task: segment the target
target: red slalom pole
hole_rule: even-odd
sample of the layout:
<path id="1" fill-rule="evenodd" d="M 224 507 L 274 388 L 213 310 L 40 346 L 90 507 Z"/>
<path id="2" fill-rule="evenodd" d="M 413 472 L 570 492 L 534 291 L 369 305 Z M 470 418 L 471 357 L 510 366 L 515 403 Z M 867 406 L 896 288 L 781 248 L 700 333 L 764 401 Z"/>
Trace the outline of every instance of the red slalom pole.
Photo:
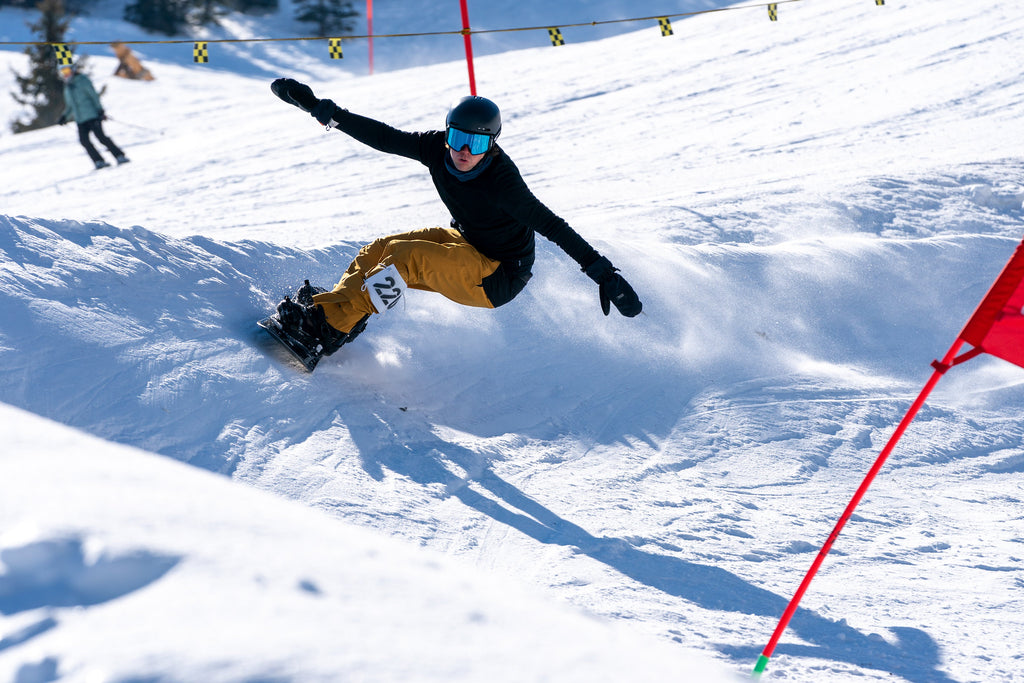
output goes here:
<path id="1" fill-rule="evenodd" d="M 752 678 L 758 678 L 765 669 L 781 636 L 795 612 L 800 601 L 838 536 L 890 454 L 910 424 L 941 377 L 951 366 L 956 364 L 955 355 L 964 342 L 959 337 L 949 350 L 941 363 L 933 363 L 935 371 L 907 412 L 852 498 L 809 569 L 798 589 L 789 603 L 769 641 L 758 660 L 752 674 Z M 970 352 L 964 356 L 974 354 Z"/>
<path id="2" fill-rule="evenodd" d="M 369 74 L 373 75 L 373 4 L 372 0 L 367 0 L 367 20 L 368 50 Z"/>
<path id="3" fill-rule="evenodd" d="M 476 97 L 476 88 L 471 41 L 471 34 L 469 28 L 469 20 L 468 15 L 467 0 L 460 0 L 462 23 L 462 31 L 464 38 L 470 89 L 470 94 Z"/>

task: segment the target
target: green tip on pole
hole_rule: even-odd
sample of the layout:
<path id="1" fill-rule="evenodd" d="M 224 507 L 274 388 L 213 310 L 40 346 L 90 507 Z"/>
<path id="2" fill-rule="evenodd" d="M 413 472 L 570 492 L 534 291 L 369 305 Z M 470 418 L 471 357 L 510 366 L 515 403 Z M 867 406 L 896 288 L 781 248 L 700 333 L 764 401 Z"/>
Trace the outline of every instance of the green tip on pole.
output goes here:
<path id="1" fill-rule="evenodd" d="M 768 656 L 762 654 L 759 658 L 755 666 L 751 677 L 756 680 L 760 678 L 761 675 L 765 670 L 769 660 Z"/>

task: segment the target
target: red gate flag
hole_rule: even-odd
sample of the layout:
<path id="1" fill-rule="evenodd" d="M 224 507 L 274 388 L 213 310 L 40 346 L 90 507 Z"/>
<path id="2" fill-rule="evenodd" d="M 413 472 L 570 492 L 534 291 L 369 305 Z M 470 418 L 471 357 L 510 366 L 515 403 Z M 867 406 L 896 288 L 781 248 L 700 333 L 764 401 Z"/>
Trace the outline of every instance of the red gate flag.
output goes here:
<path id="1" fill-rule="evenodd" d="M 1024 242 L 1022 242 L 958 337 L 979 350 L 1020 366 L 1024 366 L 1024 273 Z"/>
<path id="2" fill-rule="evenodd" d="M 755 666 L 752 677 L 756 679 L 763 673 L 775 648 L 810 584 L 838 536 L 890 454 L 943 374 L 953 367 L 985 352 L 1024 368 L 1024 269 L 1024 242 L 1023 240 L 942 360 L 932 362 L 934 372 L 891 436 L 840 517 L 787 606 L 774 631 Z M 955 355 L 965 342 L 974 348 L 960 355 Z"/>

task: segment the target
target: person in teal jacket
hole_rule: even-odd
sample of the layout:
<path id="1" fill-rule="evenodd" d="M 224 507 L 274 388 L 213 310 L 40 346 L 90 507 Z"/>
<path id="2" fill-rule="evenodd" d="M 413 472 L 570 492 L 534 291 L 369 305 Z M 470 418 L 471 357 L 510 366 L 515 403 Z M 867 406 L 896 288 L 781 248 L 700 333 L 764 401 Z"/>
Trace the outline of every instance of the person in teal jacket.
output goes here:
<path id="1" fill-rule="evenodd" d="M 125 154 L 103 131 L 102 122 L 106 117 L 98 95 L 90 79 L 84 74 L 78 71 L 77 66 L 65 65 L 60 68 L 61 76 L 64 82 L 63 93 L 66 107 L 59 120 L 60 125 L 65 125 L 70 119 L 77 122 L 80 142 L 98 169 L 109 166 L 90 140 L 90 134 L 95 135 L 96 139 L 108 149 L 119 165 L 129 161 Z"/>

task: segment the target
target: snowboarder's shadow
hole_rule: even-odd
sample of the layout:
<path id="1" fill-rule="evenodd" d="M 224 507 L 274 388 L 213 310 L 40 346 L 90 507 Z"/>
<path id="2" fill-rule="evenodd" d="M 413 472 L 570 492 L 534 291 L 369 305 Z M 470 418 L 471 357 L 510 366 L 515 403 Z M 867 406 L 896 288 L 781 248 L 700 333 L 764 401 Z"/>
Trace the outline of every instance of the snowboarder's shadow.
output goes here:
<path id="1" fill-rule="evenodd" d="M 364 469 L 377 480 L 383 479 L 385 468 L 426 487 L 443 483 L 445 493 L 481 514 L 545 544 L 565 546 L 602 563 L 640 583 L 708 609 L 768 617 L 773 625 L 782 614 L 789 600 L 757 586 L 722 568 L 640 550 L 623 539 L 596 536 L 558 515 L 497 475 L 482 454 L 443 440 L 425 428 L 413 441 L 403 437 L 397 446 L 390 427 L 383 421 L 363 429 L 349 423 L 349 432 L 359 451 Z M 839 661 L 888 672 L 915 683 L 953 681 L 939 669 L 940 655 L 936 642 L 922 630 L 904 627 L 891 629 L 897 640 L 895 645 L 878 636 L 864 634 L 842 622 L 835 622 L 801 607 L 790 623 L 789 630 L 807 644 L 781 644 L 774 653 Z M 744 647 L 721 643 L 716 648 L 742 665 L 756 662 L 763 641 Z M 752 633 L 750 637 L 767 639 L 771 632 Z M 466 474 L 453 472 L 452 465 Z"/>

